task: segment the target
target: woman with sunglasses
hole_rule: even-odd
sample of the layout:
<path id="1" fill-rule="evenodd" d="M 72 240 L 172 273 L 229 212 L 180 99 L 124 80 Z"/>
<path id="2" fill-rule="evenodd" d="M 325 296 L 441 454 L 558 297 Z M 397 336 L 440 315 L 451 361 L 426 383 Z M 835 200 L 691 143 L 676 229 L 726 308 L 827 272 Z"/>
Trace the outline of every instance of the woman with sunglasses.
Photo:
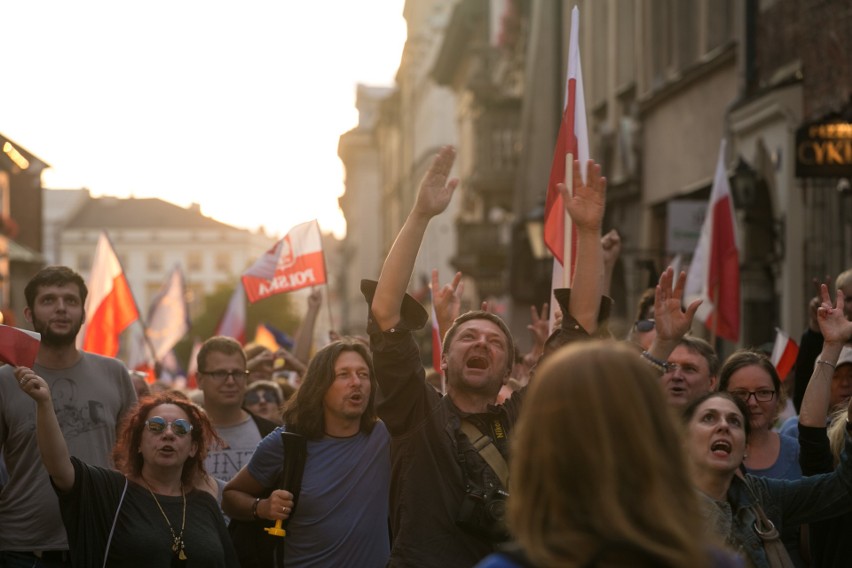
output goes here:
<path id="1" fill-rule="evenodd" d="M 216 499 L 217 485 L 204 471 L 205 451 L 217 438 L 204 412 L 179 394 L 163 393 L 142 399 L 124 418 L 113 453 L 116 471 L 89 465 L 70 455 L 61 431 L 47 383 L 29 368 L 17 367 L 14 372 L 21 389 L 35 401 L 37 439 L 43 463 L 59 498 L 61 512 L 68 536 L 73 566 L 145 566 L 149 567 L 192 566 L 230 567 L 239 566 Z M 94 416 L 87 427 L 98 428 L 97 420 Z"/>
<path id="2" fill-rule="evenodd" d="M 655 313 L 655 288 L 649 288 L 643 294 L 638 302 L 636 315 L 634 323 L 629 332 L 627 339 L 631 342 L 641 346 L 643 350 L 649 350 L 656 336 Z"/>
<path id="3" fill-rule="evenodd" d="M 249 384 L 244 395 L 243 403 L 243 407 L 254 415 L 258 416 L 272 422 L 277 425 L 283 425 L 282 410 L 284 399 L 281 388 L 276 382 L 268 380 L 258 380 Z"/>

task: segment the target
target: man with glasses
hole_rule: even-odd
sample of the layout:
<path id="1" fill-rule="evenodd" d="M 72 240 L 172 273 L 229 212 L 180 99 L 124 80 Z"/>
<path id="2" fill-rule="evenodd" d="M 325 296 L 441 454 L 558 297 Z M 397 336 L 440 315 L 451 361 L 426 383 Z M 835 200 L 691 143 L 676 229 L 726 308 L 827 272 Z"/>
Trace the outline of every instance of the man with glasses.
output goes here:
<path id="1" fill-rule="evenodd" d="M 209 450 L 205 463 L 206 471 L 220 482 L 220 496 L 225 483 L 231 479 L 248 461 L 261 439 L 275 428 L 275 424 L 251 414 L 242 407 L 247 385 L 246 357 L 241 345 L 231 337 L 217 336 L 205 341 L 197 355 L 198 385 L 204 396 L 204 407 L 218 434 L 224 442 L 223 446 Z"/>
<path id="2" fill-rule="evenodd" d="M 669 404 L 676 407 L 683 409 L 691 402 L 701 396 L 716 389 L 720 364 L 719 359 L 712 347 L 708 342 L 700 338 L 692 336 L 684 336 L 669 356 L 667 360 L 667 367 L 661 379 Z"/>
<path id="3" fill-rule="evenodd" d="M 90 464 L 106 468 L 112 467 L 111 455 L 120 418 L 137 402 L 134 388 L 126 368 L 119 360 L 81 351 L 76 346 L 77 335 L 85 318 L 86 284 L 78 273 L 64 266 L 50 266 L 39 271 L 25 287 L 25 316 L 41 339 L 33 369 L 49 386 L 60 427 L 71 454 Z M 62 567 L 71 566 L 67 538 L 56 495 L 51 486 L 37 446 L 35 406 L 29 396 L 20 389 L 13 375 L 13 367 L 9 365 L 0 369 L 0 448 L 10 477 L 0 493 L 0 566 Z"/>

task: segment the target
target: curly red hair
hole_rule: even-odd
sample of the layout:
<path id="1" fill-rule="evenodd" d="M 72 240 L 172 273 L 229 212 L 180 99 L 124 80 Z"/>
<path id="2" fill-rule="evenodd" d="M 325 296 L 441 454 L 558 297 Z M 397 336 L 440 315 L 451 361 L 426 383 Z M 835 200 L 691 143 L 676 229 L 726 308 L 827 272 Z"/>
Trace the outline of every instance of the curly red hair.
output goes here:
<path id="1" fill-rule="evenodd" d="M 197 448 L 195 455 L 188 458 L 184 464 L 181 478 L 184 485 L 193 485 L 196 479 L 205 479 L 207 475 L 204 464 L 208 449 L 215 444 L 222 444 L 221 438 L 217 435 L 213 426 L 204 410 L 180 393 L 164 392 L 142 398 L 137 405 L 126 414 L 122 421 L 116 443 L 113 449 L 113 459 L 116 468 L 127 476 L 140 477 L 145 459 L 140 451 L 141 439 L 146 419 L 153 408 L 166 404 L 177 406 L 186 413 L 192 426 L 191 437 Z"/>

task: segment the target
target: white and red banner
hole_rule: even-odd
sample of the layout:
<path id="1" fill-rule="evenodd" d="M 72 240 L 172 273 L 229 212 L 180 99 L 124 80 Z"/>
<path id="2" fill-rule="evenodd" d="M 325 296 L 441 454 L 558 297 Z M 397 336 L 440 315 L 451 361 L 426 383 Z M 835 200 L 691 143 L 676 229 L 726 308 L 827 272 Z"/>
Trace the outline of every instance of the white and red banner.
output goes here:
<path id="1" fill-rule="evenodd" d="M 185 299 L 186 295 L 186 288 L 183 274 L 179 265 L 175 265 L 160 291 L 153 300 L 149 312 L 147 326 L 145 333 L 150 344 L 154 351 L 154 355 L 157 361 L 162 361 L 172 349 L 190 330 L 189 310 Z"/>
<path id="2" fill-rule="evenodd" d="M 784 381 L 794 366 L 799 350 L 797 343 L 789 337 L 789 335 L 780 329 L 776 327 L 776 335 L 771 356 L 771 361 L 774 366 L 781 380 Z"/>
<path id="3" fill-rule="evenodd" d="M 97 244 L 91 271 L 87 284 L 88 296 L 85 305 L 85 313 L 86 319 L 77 337 L 78 347 L 88 352 L 115 357 L 119 349 L 119 336 L 130 324 L 139 319 L 139 313 L 128 282 L 115 252 L 106 233 L 102 231 Z"/>
<path id="4" fill-rule="evenodd" d="M 740 331 L 740 293 L 739 258 L 736 240 L 733 205 L 725 163 L 725 152 L 726 142 L 722 139 L 709 203 L 699 239 L 688 272 L 685 290 L 685 296 L 687 305 L 697 298 L 704 300 L 695 315 L 712 334 L 732 342 L 738 342 Z"/>
<path id="5" fill-rule="evenodd" d="M 193 389 L 197 387 L 197 375 L 198 373 L 197 358 L 203 343 L 200 339 L 196 337 L 193 342 L 193 346 L 190 355 L 187 366 L 187 388 Z"/>
<path id="6" fill-rule="evenodd" d="M 579 160 L 581 175 L 585 181 L 587 162 L 589 158 L 589 142 L 579 46 L 579 10 L 575 6 L 572 11 L 565 104 L 555 149 L 546 196 L 544 228 L 545 243 L 554 256 L 552 288 L 570 287 L 573 276 L 576 255 L 577 237 L 572 221 L 565 209 L 562 197 L 557 189 L 557 184 L 564 183 L 570 188 L 574 185 L 568 182 L 566 176 L 571 176 L 573 164 L 565 159 L 570 155 L 570 160 Z M 551 297 L 551 315 L 558 303 Z"/>
<path id="7" fill-rule="evenodd" d="M 307 287 L 325 283 L 326 277 L 320 230 L 317 221 L 313 220 L 293 227 L 274 247 L 265 253 L 242 275 L 242 280 L 248 300 L 252 303 L 276 294 L 289 292 Z"/>
<path id="8" fill-rule="evenodd" d="M 36 332 L 17 328 L 0 324 L 0 362 L 9 364 L 13 366 L 23 366 L 32 368 L 35 362 L 38 352 L 40 344 L 40 334 Z"/>
<path id="9" fill-rule="evenodd" d="M 238 281 L 224 313 L 217 326 L 214 335 L 231 337 L 240 343 L 244 345 L 246 337 L 246 317 L 245 294 L 243 287 L 242 282 Z"/>

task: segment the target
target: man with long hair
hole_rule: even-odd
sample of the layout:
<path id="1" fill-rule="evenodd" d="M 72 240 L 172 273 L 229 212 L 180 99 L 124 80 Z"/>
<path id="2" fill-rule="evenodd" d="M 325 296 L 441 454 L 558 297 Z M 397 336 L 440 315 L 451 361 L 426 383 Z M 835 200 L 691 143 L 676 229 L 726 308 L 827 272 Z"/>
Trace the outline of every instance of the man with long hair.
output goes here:
<path id="1" fill-rule="evenodd" d="M 25 287 L 26 307 L 24 313 L 34 330 L 41 334 L 41 341 L 33 369 L 48 385 L 59 424 L 71 454 L 92 465 L 107 468 L 112 466 L 110 459 L 120 418 L 136 401 L 135 391 L 126 367 L 119 360 L 77 350 L 76 337 L 85 318 L 84 307 L 88 290 L 81 276 L 69 268 L 62 266 L 49 266 L 38 272 Z M 19 389 L 10 365 L 0 368 L 0 445 L 9 473 L 9 480 L 0 494 L 0 566 L 25 565 L 40 567 L 70 566 L 68 543 L 57 500 L 41 461 L 36 440 L 36 414 L 31 399 Z"/>
<path id="2" fill-rule="evenodd" d="M 375 567 L 385 567 L 390 553 L 387 526 L 390 471 L 390 437 L 384 425 L 377 417 L 375 407 L 377 385 L 371 358 L 366 346 L 358 341 L 344 339 L 332 343 L 317 352 L 309 364 L 300 387 L 288 404 L 284 414 L 285 424 L 263 439 L 249 462 L 226 486 L 222 505 L 225 513 L 234 519 L 245 520 L 258 519 L 287 521 L 286 536 L 283 542 L 286 566 L 313 565 Z M 296 456 L 287 455 L 282 432 L 301 435 L 306 440 L 307 452 L 300 487 L 279 487 L 283 471 Z"/>

